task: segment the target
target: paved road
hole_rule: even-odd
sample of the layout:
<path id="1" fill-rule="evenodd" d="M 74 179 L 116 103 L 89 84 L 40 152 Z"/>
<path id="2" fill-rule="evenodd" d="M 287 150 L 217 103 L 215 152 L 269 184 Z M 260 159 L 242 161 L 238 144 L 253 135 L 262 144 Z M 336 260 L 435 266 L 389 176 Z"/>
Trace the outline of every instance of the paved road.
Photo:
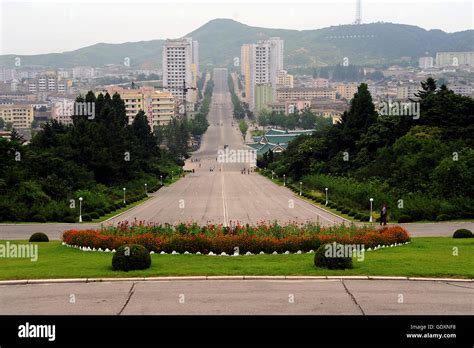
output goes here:
<path id="1" fill-rule="evenodd" d="M 461 282 L 385 280 L 334 280 L 213 280 L 145 281 L 133 282 L 129 281 L 47 284 L 9 285 L 0 285 L 0 313 L 20 315 L 61 314 L 121 314 L 125 315 L 138 314 L 240 314 L 244 315 L 257 314 L 343 314 L 365 315 L 376 314 L 396 315 L 401 314 L 462 314 L 471 315 L 474 311 L 474 283 Z M 73 297 L 75 302 L 71 303 Z"/>
<path id="2" fill-rule="evenodd" d="M 304 222 L 309 220 L 316 221 L 323 225 L 339 224 L 344 220 L 299 199 L 289 190 L 275 184 L 255 173 L 241 174 L 242 168 L 251 169 L 251 163 L 220 163 L 216 161 L 218 150 L 222 150 L 225 144 L 229 145 L 229 150 L 250 150 L 243 142 L 237 124 L 232 118 L 232 106 L 228 90 L 226 69 L 214 69 L 215 86 L 209 116 L 210 127 L 203 137 L 202 144 L 199 150 L 191 157 L 199 162 L 186 161 L 186 169 L 195 169 L 195 173 L 189 175 L 177 182 L 156 192 L 150 200 L 109 221 L 105 224 L 115 224 L 120 221 L 137 219 L 158 223 L 172 223 L 194 221 L 202 225 L 208 222 L 228 224 L 238 222 L 254 224 L 262 220 L 271 221 L 277 220 L 284 223 L 291 221 Z M 32 233 L 40 231 L 46 232 L 53 239 L 59 239 L 63 231 L 72 228 L 97 228 L 100 224 L 23 224 L 21 225 L 0 225 L 0 239 L 27 239 Z M 474 222 L 463 223 L 425 224 L 404 224 L 413 236 L 429 236 L 452 235 L 455 229 L 463 227 L 474 230 Z"/>

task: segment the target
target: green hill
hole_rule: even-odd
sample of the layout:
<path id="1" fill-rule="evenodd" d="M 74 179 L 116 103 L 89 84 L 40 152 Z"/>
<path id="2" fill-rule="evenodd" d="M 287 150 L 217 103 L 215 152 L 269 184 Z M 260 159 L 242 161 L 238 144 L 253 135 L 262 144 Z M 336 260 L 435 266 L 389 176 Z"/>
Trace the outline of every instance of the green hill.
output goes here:
<path id="1" fill-rule="evenodd" d="M 440 30 L 426 30 L 415 26 L 389 23 L 377 23 L 357 25 L 343 25 L 314 30 L 303 30 L 305 31 L 253 27 L 228 19 L 214 19 L 187 35 L 200 42 L 200 65 L 212 64 L 217 66 L 232 65 L 234 57 L 240 57 L 240 46 L 245 43 L 251 43 L 261 39 L 277 36 L 285 40 L 285 65 L 288 69 L 299 67 L 333 65 L 342 62 L 343 58 L 348 57 L 351 64 L 376 65 L 398 63 L 402 57 L 411 57 L 415 62 L 419 56 L 427 54 L 432 56 L 441 51 L 474 51 L 474 30 L 451 33 L 446 33 Z M 110 63 L 122 64 L 125 57 L 129 57 L 131 66 L 144 68 L 159 67 L 161 63 L 161 47 L 164 40 L 154 40 L 150 41 L 132 42 L 118 44 L 109 44 L 101 43 L 69 52 L 26 56 L 21 56 L 23 65 L 42 65 L 52 67 L 71 67 L 79 65 L 99 66 Z M 0 65 L 13 67 L 15 54 L 0 56 Z"/>

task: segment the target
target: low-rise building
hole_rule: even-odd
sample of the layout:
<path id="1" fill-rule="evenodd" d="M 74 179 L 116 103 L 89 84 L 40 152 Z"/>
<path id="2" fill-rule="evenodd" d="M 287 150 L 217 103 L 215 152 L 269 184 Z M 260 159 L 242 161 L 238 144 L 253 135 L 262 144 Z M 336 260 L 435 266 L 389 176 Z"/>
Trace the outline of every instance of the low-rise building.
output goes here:
<path id="1" fill-rule="evenodd" d="M 270 151 L 274 153 L 279 153 L 285 151 L 289 143 L 297 137 L 304 134 L 308 135 L 313 133 L 315 130 L 286 130 L 270 129 L 265 132 L 265 135 L 253 137 L 253 143 L 246 143 L 249 147 L 256 151 L 257 157 L 261 157 L 266 153 Z"/>
<path id="2" fill-rule="evenodd" d="M 158 90 L 152 87 L 142 87 L 138 89 L 125 89 L 121 87 L 110 87 L 103 92 L 107 92 L 111 95 L 118 93 L 125 104 L 127 116 L 130 124 L 132 123 L 135 117 L 140 110 L 144 111 L 148 119 L 149 124 L 152 129 L 155 126 L 167 124 L 172 120 L 175 115 L 176 109 L 176 102 L 175 98 L 171 92 Z"/>
<path id="3" fill-rule="evenodd" d="M 310 100 L 316 98 L 326 98 L 334 100 L 336 99 L 336 90 L 329 88 L 318 88 L 298 87 L 293 88 L 283 88 L 277 89 L 277 101 L 294 100 Z"/>
<path id="4" fill-rule="evenodd" d="M 281 70 L 277 72 L 277 88 L 293 88 L 294 86 L 294 79 L 293 75 L 289 74 L 288 74 L 286 70 Z"/>
<path id="5" fill-rule="evenodd" d="M 336 91 L 342 99 L 351 100 L 358 89 L 358 85 L 356 84 L 349 84 L 341 83 L 336 86 Z"/>
<path id="6" fill-rule="evenodd" d="M 14 128 L 30 128 L 34 117 L 34 110 L 33 105 L 29 104 L 2 104 L 0 107 L 0 116 L 4 121 L 6 123 L 12 123 Z"/>

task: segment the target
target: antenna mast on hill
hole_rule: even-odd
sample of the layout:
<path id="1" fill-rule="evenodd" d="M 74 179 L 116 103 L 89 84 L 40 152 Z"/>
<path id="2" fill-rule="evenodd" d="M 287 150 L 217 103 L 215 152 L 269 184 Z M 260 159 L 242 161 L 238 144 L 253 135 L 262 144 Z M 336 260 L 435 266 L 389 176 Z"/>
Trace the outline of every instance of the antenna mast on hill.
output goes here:
<path id="1" fill-rule="evenodd" d="M 361 0 L 357 0 L 356 3 L 356 11 L 355 20 L 354 24 L 359 25 L 357 24 L 361 24 Z"/>

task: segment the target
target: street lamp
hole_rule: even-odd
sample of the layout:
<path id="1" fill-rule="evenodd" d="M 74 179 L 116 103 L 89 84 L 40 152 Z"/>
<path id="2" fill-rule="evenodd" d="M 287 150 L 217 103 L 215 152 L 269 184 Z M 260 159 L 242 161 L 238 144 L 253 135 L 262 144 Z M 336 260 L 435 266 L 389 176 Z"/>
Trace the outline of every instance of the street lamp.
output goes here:
<path id="1" fill-rule="evenodd" d="M 373 198 L 370 198 L 370 213 L 369 222 L 373 223 L 372 222 L 372 212 Z"/>
<path id="2" fill-rule="evenodd" d="M 172 182 L 174 179 L 174 171 L 172 171 Z"/>
<path id="3" fill-rule="evenodd" d="M 286 176 L 287 175 L 283 174 L 284 182 L 284 187 L 286 187 Z"/>
<path id="4" fill-rule="evenodd" d="M 147 183 L 144 184 L 145 188 L 145 192 L 147 196 Z"/>
<path id="5" fill-rule="evenodd" d="M 329 205 L 328 204 L 328 189 L 326 186 L 325 190 L 326 194 L 326 199 L 325 206 Z"/>
<path id="6" fill-rule="evenodd" d="M 82 202 L 83 198 L 81 197 L 79 197 L 80 206 L 79 219 L 79 223 L 82 223 Z"/>
<path id="7" fill-rule="evenodd" d="M 124 186 L 123 190 L 123 194 L 124 192 L 123 197 L 123 203 L 126 204 L 126 200 L 125 197 L 126 193 L 126 189 Z"/>
<path id="8" fill-rule="evenodd" d="M 162 187 L 163 184 L 162 175 L 160 175 L 160 183 Z"/>
<path id="9" fill-rule="evenodd" d="M 302 193 L 302 182 L 300 182 L 300 192 L 299 194 L 301 197 Z"/>
<path id="10" fill-rule="evenodd" d="M 272 169 L 272 181 L 274 178 L 274 171 Z"/>

